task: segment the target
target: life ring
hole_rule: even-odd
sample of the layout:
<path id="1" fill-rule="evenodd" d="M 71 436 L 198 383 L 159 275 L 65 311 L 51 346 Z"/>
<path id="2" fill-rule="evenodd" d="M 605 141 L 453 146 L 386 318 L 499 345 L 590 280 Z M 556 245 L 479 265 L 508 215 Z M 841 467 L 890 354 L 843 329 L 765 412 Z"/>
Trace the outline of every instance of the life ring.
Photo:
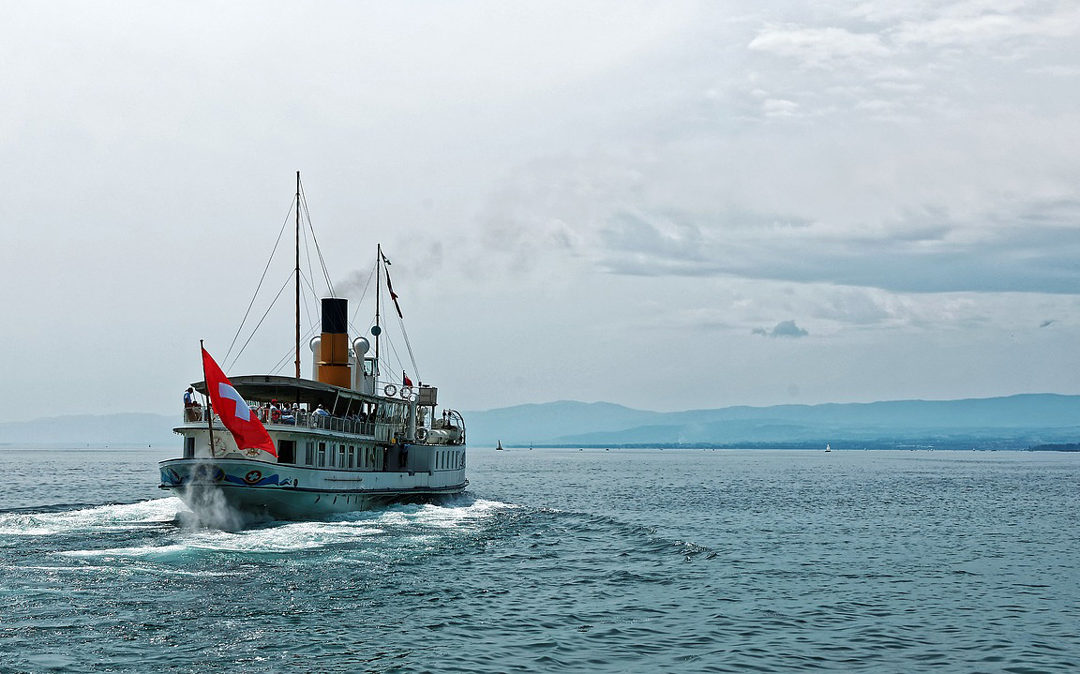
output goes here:
<path id="1" fill-rule="evenodd" d="M 220 437 L 215 437 L 211 448 L 213 456 L 219 458 L 224 456 L 227 452 L 226 445 L 224 439 Z"/>
<path id="2" fill-rule="evenodd" d="M 422 442 L 426 439 L 427 435 L 427 429 L 423 428 L 419 428 L 416 432 L 416 436 L 417 440 Z"/>
<path id="3" fill-rule="evenodd" d="M 400 393 L 400 397 L 406 400 L 410 399 L 412 395 L 412 391 L 411 387 L 407 386 L 402 386 Z"/>
<path id="4" fill-rule="evenodd" d="M 384 394 L 389 397 L 394 397 L 398 390 L 394 384 L 387 384 L 384 388 Z"/>

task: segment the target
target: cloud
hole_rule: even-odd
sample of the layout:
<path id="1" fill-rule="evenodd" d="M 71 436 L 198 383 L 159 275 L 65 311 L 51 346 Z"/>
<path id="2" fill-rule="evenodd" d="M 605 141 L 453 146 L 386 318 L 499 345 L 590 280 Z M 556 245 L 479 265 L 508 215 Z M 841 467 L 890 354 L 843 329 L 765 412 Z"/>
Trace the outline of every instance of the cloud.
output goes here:
<path id="1" fill-rule="evenodd" d="M 786 25 L 782 26 L 765 26 L 747 46 L 749 50 L 765 52 L 782 57 L 789 57 L 801 61 L 805 67 L 825 67 L 837 61 L 869 57 L 887 57 L 891 52 L 879 35 L 871 33 L 856 33 L 837 27 L 814 28 Z"/>
<path id="2" fill-rule="evenodd" d="M 808 336 L 809 332 L 797 326 L 794 320 L 787 320 L 776 324 L 770 331 L 762 328 L 755 328 L 752 333 L 758 335 L 771 337 L 798 338 Z"/>
<path id="3" fill-rule="evenodd" d="M 755 210 L 742 204 L 763 199 L 750 194 L 709 202 L 710 161 L 698 156 L 697 174 L 683 172 L 680 184 L 650 183 L 653 167 L 621 160 L 617 169 L 598 157 L 539 166 L 505 185 L 490 218 L 485 245 L 509 260 L 521 260 L 522 268 L 539 264 L 544 255 L 558 255 L 613 274 L 630 276 L 723 277 L 829 284 L 903 292 L 1021 292 L 1080 294 L 1080 213 L 1080 197 L 1016 197 L 1003 194 L 979 204 L 957 208 L 935 203 L 866 205 L 857 187 L 849 188 L 842 209 L 821 201 L 818 193 L 790 203 L 802 212 Z M 819 184 L 811 174 L 799 188 Z"/>
<path id="4" fill-rule="evenodd" d="M 1000 10 L 981 7 L 976 3 L 965 5 L 961 4 L 942 8 L 937 16 L 905 21 L 894 30 L 892 38 L 898 44 L 960 45 L 964 46 L 998 44 L 1019 38 L 1040 39 L 1067 38 L 1075 36 L 1080 26 L 1080 11 L 1073 7 L 1058 7 L 1045 14 L 1022 6 Z"/>
<path id="5" fill-rule="evenodd" d="M 788 117 L 793 116 L 798 113 L 799 105 L 793 101 L 782 99 L 766 99 L 762 105 L 763 112 L 768 117 Z"/>

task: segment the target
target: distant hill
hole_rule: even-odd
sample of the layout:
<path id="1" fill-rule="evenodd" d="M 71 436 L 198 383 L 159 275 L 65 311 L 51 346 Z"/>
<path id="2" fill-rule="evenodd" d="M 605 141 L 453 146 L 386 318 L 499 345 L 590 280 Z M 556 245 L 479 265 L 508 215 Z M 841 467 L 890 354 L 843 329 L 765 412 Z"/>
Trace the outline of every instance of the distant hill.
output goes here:
<path id="1" fill-rule="evenodd" d="M 587 403 L 572 401 L 532 404 L 465 413 L 470 445 L 493 445 L 500 439 L 504 445 L 605 446 L 634 445 L 691 445 L 801 447 L 831 443 L 833 447 L 933 445 L 940 448 L 978 446 L 1021 449 L 1037 445 L 1061 445 L 1080 442 L 1080 397 L 1050 394 L 1028 394 L 1005 397 L 943 401 L 912 400 L 865 403 L 753 407 L 743 406 L 673 412 L 640 410 L 605 402 Z M 171 429 L 179 420 L 176 415 L 119 414 L 66 416 L 0 424 L 0 447 L 67 445 L 158 446 L 178 442 Z"/>
<path id="2" fill-rule="evenodd" d="M 889 446 L 915 442 L 961 447 L 988 441 L 1004 441 L 1006 446 L 1021 448 L 1034 444 L 1076 441 L 1080 436 L 1080 395 L 1028 394 L 1005 397 L 943 401 L 912 400 L 865 403 L 749 407 L 745 406 L 663 413 L 633 409 L 608 403 L 557 402 L 466 413 L 471 444 L 493 444 L 500 439 L 504 445 L 666 445 L 693 444 L 797 446 L 829 442 Z"/>

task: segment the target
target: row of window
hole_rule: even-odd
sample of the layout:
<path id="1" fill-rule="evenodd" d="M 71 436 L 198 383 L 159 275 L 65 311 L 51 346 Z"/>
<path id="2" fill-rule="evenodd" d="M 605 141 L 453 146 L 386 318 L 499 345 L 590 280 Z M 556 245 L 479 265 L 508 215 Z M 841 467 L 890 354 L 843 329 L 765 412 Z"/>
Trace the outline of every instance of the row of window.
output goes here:
<path id="1" fill-rule="evenodd" d="M 459 450 L 437 450 L 435 453 L 435 470 L 463 469 L 465 466 L 465 456 L 463 451 Z"/>
<path id="2" fill-rule="evenodd" d="M 368 447 L 342 443 L 332 443 L 308 441 L 305 444 L 305 464 L 318 467 L 324 467 L 367 470 L 380 470 L 384 469 L 385 449 L 378 447 Z"/>
<path id="3" fill-rule="evenodd" d="M 335 468 L 367 470 L 385 470 L 385 448 L 342 443 L 305 441 L 304 465 Z M 465 454 L 461 449 L 435 450 L 435 470 L 463 469 L 465 465 Z M 279 463 L 288 464 L 296 463 L 296 440 L 280 440 L 277 444 Z M 195 437 L 185 437 L 184 458 L 194 458 Z"/>

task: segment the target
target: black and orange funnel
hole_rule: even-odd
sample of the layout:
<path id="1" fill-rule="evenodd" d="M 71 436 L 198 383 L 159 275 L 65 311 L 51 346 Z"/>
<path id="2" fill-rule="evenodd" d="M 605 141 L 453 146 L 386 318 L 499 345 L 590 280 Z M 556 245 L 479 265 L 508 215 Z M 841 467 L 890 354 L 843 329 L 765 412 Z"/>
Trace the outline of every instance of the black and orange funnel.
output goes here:
<path id="1" fill-rule="evenodd" d="M 349 348 L 347 330 L 347 298 L 323 298 L 321 302 L 322 320 L 322 330 L 319 359 L 318 378 L 320 382 L 347 388 L 351 386 L 351 370 L 349 364 Z"/>

